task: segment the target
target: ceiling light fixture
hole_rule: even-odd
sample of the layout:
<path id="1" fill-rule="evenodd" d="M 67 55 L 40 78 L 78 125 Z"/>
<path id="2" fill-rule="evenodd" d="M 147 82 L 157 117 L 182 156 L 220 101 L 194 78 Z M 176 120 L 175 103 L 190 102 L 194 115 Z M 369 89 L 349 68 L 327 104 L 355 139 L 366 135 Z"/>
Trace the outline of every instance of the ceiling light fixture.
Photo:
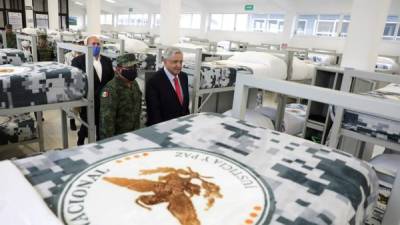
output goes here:
<path id="1" fill-rule="evenodd" d="M 106 2 L 113 3 L 113 4 L 116 3 L 114 0 L 105 0 Z"/>

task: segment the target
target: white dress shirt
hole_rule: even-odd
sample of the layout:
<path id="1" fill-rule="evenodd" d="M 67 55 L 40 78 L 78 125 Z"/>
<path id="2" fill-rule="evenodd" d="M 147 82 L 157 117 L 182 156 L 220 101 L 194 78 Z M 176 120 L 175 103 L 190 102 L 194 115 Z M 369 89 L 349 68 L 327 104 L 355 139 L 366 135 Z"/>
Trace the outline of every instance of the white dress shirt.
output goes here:
<path id="1" fill-rule="evenodd" d="M 94 69 L 95 69 L 97 74 L 100 81 L 102 80 L 102 66 L 100 60 L 100 55 L 97 60 L 95 56 L 93 59 L 93 63 Z"/>
<path id="2" fill-rule="evenodd" d="M 169 79 L 172 86 L 175 90 L 176 91 L 175 83 L 174 81 L 175 77 L 178 79 L 179 85 L 181 89 L 182 96 L 184 96 L 184 94 L 182 90 L 182 86 L 179 78 L 179 75 L 175 76 L 171 73 L 164 67 L 164 71 L 166 74 L 168 78 Z"/>

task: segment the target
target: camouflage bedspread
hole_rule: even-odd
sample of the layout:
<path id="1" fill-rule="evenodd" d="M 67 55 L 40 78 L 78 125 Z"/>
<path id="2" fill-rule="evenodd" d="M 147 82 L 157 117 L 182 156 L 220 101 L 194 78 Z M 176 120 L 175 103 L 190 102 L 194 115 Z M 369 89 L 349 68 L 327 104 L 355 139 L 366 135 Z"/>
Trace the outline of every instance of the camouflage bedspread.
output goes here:
<path id="1" fill-rule="evenodd" d="M 377 200 L 377 181 L 376 174 L 369 165 L 345 153 L 292 136 L 266 129 L 253 126 L 233 118 L 216 114 L 202 113 L 173 120 L 106 140 L 74 149 L 48 153 L 38 156 L 15 161 L 16 165 L 20 168 L 30 182 L 38 191 L 51 209 L 56 213 L 64 212 L 75 217 L 68 224 L 87 224 L 96 219 L 86 207 L 97 208 L 102 206 L 102 197 L 93 198 L 95 181 L 105 185 L 100 178 L 101 165 L 109 165 L 114 169 L 126 166 L 135 165 L 142 160 L 148 164 L 153 155 L 158 155 L 157 150 L 169 155 L 168 151 L 175 151 L 176 162 L 202 163 L 206 166 L 221 162 L 222 157 L 228 157 L 231 162 L 241 162 L 241 168 L 248 168 L 257 174 L 267 188 L 269 208 L 258 205 L 254 210 L 265 209 L 259 213 L 246 214 L 254 217 L 234 224 L 254 224 L 265 225 L 269 224 L 292 225 L 296 224 L 319 225 L 360 225 Z M 115 218 L 128 217 L 136 213 L 146 216 L 149 211 L 135 205 L 132 191 L 117 188 L 125 193 L 120 201 L 126 199 L 127 205 L 134 208 Z M 222 169 L 228 172 L 226 176 L 233 176 L 240 179 L 249 179 L 239 173 L 239 168 L 234 169 L 226 163 L 218 166 L 218 171 Z M 233 205 L 225 205 L 220 212 L 229 213 L 233 216 L 244 211 L 237 211 L 240 207 L 230 210 Z M 92 171 L 91 182 L 82 180 L 80 174 L 85 171 Z M 70 200 L 65 202 L 60 196 L 63 191 L 72 192 Z M 216 183 L 220 183 L 225 179 L 210 171 L 209 175 L 213 176 Z M 123 206 L 105 204 L 108 212 Z M 77 189 L 66 189 L 69 182 L 78 184 Z M 262 222 L 256 222 L 260 215 L 269 220 Z M 247 195 L 245 190 L 243 193 L 234 195 L 240 203 L 240 195 Z M 155 224 L 150 222 L 158 218 L 149 217 L 146 224 Z M 113 192 L 104 192 L 113 201 Z M 176 148 L 185 148 L 188 153 L 182 153 Z M 92 203 L 99 202 L 94 205 L 86 204 L 84 198 Z M 215 200 L 217 205 L 228 199 Z M 163 158 L 156 157 L 157 162 L 162 164 Z M 220 157 L 210 162 L 209 157 Z M 221 189 L 221 193 L 228 193 L 226 189 Z M 252 185 L 247 191 L 255 190 Z M 208 157 L 202 158 L 205 154 L 212 154 Z M 63 220 L 68 218 L 58 214 Z M 214 217 L 201 217 L 205 220 Z M 167 222 L 162 224 L 180 224 Z M 171 149 L 156 149 L 161 147 Z M 59 208 L 65 206 L 70 208 Z M 136 224 L 134 219 L 132 224 Z"/>
<path id="2" fill-rule="evenodd" d="M 76 68 L 55 62 L 42 62 L 38 63 L 27 63 L 15 67 L 8 65 L 0 68 L 6 68 L 11 71 L 0 73 L 0 109 L 12 108 L 55 103 L 77 100 L 80 99 L 86 95 L 86 76 L 83 72 Z"/>

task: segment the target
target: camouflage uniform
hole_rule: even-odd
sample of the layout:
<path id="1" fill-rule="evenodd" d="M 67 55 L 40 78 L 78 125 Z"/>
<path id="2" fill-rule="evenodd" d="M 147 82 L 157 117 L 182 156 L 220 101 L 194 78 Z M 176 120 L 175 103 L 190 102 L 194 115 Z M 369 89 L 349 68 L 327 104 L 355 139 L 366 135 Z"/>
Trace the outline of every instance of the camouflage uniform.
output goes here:
<path id="1" fill-rule="evenodd" d="M 109 82 L 105 86 L 100 93 L 100 119 L 99 126 L 100 140 L 120 134 L 132 131 L 140 128 L 140 120 L 142 96 L 138 83 L 135 81 L 129 81 L 116 72 L 116 76 Z M 126 54 L 122 56 L 119 56 L 116 60 L 118 65 L 125 67 L 133 66 L 137 62 L 128 57 L 134 54 Z M 132 59 L 135 59 L 134 55 Z"/>
<path id="2" fill-rule="evenodd" d="M 16 50 L 17 46 L 16 34 L 12 32 L 13 33 L 6 33 L 6 38 L 7 48 L 15 48 Z"/>
<path id="3" fill-rule="evenodd" d="M 38 47 L 37 48 L 38 57 L 38 61 L 53 61 L 55 58 L 53 48 L 48 45 L 47 36 L 42 34 L 43 35 L 39 35 Z"/>

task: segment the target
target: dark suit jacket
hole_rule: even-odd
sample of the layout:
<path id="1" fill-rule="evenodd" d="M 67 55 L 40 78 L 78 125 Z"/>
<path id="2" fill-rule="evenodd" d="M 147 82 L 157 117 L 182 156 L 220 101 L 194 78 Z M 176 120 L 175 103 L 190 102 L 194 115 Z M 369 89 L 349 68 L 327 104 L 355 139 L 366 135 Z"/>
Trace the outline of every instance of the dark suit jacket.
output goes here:
<path id="1" fill-rule="evenodd" d="M 104 56 L 100 56 L 100 62 L 102 66 L 102 80 L 100 81 L 97 74 L 96 70 L 93 68 L 94 72 L 94 93 L 95 113 L 95 117 L 96 127 L 98 127 L 99 122 L 100 96 L 100 92 L 105 85 L 111 80 L 113 79 L 114 75 L 114 70 L 112 65 L 112 61 L 108 58 Z M 72 60 L 71 65 L 80 69 L 86 72 L 86 64 L 85 55 L 81 55 L 76 57 Z M 81 108 L 81 117 L 85 122 L 86 120 L 86 107 Z"/>
<path id="2" fill-rule="evenodd" d="M 181 105 L 177 96 L 175 90 L 167 76 L 164 70 L 165 69 L 161 69 L 150 77 L 146 82 L 145 93 L 147 113 L 147 124 L 148 126 L 172 119 L 187 115 L 189 114 L 189 100 L 188 79 L 187 74 L 182 72 L 179 76 L 179 78 L 184 98 L 183 104 Z"/>

